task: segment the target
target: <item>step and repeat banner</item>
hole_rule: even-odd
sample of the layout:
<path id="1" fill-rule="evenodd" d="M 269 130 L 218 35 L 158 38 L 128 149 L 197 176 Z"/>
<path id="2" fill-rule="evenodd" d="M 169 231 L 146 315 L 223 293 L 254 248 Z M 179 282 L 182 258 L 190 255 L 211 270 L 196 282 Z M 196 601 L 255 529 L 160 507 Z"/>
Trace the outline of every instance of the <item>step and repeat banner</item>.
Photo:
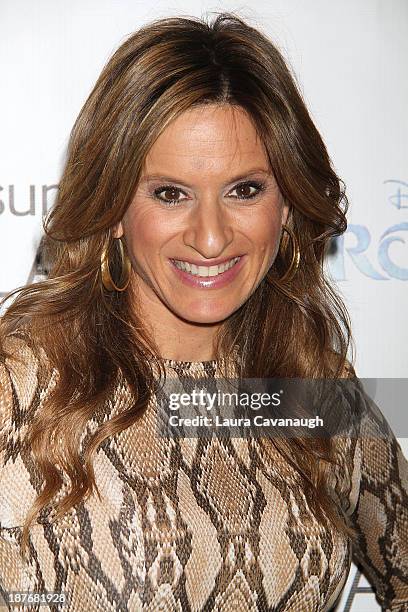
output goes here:
<path id="1" fill-rule="evenodd" d="M 347 233 L 336 241 L 336 249 L 327 262 L 327 268 L 349 308 L 356 347 L 356 372 L 361 377 L 386 378 L 408 378 L 408 251 L 407 247 L 408 213 L 408 2 L 404 0 L 308 0 L 258 0 L 248 3 L 194 1 L 145 3 L 138 0 L 72 0 L 68 3 L 45 0 L 1 0 L 0 5 L 0 89 L 0 297 L 22 284 L 43 278 L 36 257 L 42 230 L 41 220 L 53 204 L 64 159 L 69 133 L 76 117 L 106 61 L 129 34 L 151 19 L 173 15 L 204 16 L 212 11 L 232 10 L 268 34 L 278 46 L 291 66 L 312 116 L 325 141 L 336 170 L 345 183 L 350 204 Z M 354 564 L 337 611 L 367 612 L 379 609 L 368 583 Z M 394 431 L 407 455 L 408 451 L 406 433 Z"/>

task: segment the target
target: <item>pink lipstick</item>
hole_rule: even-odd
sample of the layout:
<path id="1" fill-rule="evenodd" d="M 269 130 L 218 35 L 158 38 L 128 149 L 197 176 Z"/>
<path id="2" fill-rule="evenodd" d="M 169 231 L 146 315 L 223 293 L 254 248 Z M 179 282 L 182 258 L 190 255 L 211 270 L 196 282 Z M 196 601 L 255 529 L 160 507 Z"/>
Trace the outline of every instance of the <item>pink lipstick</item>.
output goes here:
<path id="1" fill-rule="evenodd" d="M 244 254 L 231 268 L 215 276 L 209 276 L 205 277 L 196 275 L 180 269 L 176 266 L 173 260 L 169 259 L 172 268 L 180 280 L 187 286 L 205 289 L 212 289 L 221 288 L 232 282 L 237 277 L 245 262 L 246 258 Z"/>

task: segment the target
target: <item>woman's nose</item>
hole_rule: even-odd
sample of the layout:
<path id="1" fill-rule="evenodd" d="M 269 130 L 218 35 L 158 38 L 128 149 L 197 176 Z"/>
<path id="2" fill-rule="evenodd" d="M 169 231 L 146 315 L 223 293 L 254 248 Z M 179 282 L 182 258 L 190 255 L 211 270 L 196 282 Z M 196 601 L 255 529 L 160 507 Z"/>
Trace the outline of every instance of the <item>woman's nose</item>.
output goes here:
<path id="1" fill-rule="evenodd" d="M 200 200 L 195 207 L 193 207 L 187 221 L 188 224 L 184 232 L 184 243 L 199 252 L 203 257 L 210 258 L 214 258 L 219 256 L 225 252 L 232 241 L 234 233 L 231 212 L 224 208 L 216 197 L 207 197 Z"/>

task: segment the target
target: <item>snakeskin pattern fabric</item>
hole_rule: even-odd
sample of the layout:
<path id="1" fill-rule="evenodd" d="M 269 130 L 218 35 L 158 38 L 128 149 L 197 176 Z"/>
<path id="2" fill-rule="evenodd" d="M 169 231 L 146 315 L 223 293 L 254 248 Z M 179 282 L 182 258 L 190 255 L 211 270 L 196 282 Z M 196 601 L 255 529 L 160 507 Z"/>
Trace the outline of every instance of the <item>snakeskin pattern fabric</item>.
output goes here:
<path id="1" fill-rule="evenodd" d="M 340 467 L 332 473 L 333 491 L 349 521 L 359 533 L 355 541 L 319 523 L 309 509 L 298 474 L 278 453 L 266 452 L 256 439 L 161 438 L 156 434 L 156 395 L 135 425 L 108 439 L 99 447 L 94 460 L 95 476 L 102 498 L 92 495 L 55 522 L 46 510 L 40 514 L 30 532 L 28 558 L 20 558 L 19 545 L 24 517 L 42 486 L 32 460 L 19 452 L 32 413 L 41 407 L 59 376 L 55 369 L 45 368 L 21 334 L 9 336 L 7 348 L 25 359 L 23 364 L 10 359 L 0 363 L 0 583 L 1 591 L 64 592 L 68 595 L 68 605 L 14 605 L 13 610 L 65 610 L 69 612 L 179 612 L 194 611 L 242 612 L 271 611 L 312 612 L 332 610 L 344 587 L 352 559 L 361 564 L 383 610 L 408 611 L 408 462 L 391 430 L 387 439 L 343 438 L 338 449 Z M 220 377 L 219 362 L 182 362 L 163 360 L 168 378 L 208 378 L 215 386 Z M 130 395 L 126 384 L 120 384 L 104 408 L 103 420 L 126 409 Z M 375 428 L 376 422 L 368 419 L 361 426 Z M 97 421 L 89 422 L 89 431 L 94 431 L 101 420 Z M 66 482 L 59 495 L 66 492 Z"/>

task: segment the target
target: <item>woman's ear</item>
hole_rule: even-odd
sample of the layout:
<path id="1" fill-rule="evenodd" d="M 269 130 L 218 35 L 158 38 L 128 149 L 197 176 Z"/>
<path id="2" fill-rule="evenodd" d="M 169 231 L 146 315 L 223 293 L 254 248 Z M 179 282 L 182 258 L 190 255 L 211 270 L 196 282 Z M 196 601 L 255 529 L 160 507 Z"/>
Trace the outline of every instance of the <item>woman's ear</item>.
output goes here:
<path id="1" fill-rule="evenodd" d="M 120 238 L 124 233 L 122 223 L 121 221 L 116 224 L 116 225 L 113 232 L 113 236 L 116 238 Z"/>
<path id="2" fill-rule="evenodd" d="M 290 203 L 286 202 L 286 200 L 284 200 L 284 204 L 282 210 L 282 225 L 285 224 L 286 224 L 289 214 L 290 208 Z"/>

